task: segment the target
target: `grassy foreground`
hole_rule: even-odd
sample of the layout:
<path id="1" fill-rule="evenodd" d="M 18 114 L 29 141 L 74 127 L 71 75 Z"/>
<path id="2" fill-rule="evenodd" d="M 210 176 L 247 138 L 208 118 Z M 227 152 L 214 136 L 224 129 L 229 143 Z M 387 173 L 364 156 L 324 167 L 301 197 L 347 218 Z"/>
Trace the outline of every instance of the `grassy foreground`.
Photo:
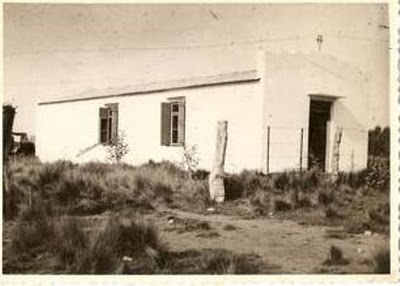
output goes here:
<path id="1" fill-rule="evenodd" d="M 214 213 L 250 219 L 278 218 L 298 221 L 302 224 L 310 224 L 342 227 L 346 233 L 376 232 L 389 235 L 389 168 L 387 160 L 376 160 L 370 164 L 368 169 L 357 173 L 341 173 L 338 181 L 334 183 L 324 174 L 312 171 L 302 173 L 288 172 L 267 176 L 251 171 L 227 176 L 225 180 L 227 202 L 221 205 L 213 205 L 208 196 L 207 173 L 199 171 L 190 180 L 188 173 L 168 162 L 147 164 L 137 167 L 121 164 L 116 165 L 96 163 L 90 163 L 79 165 L 66 161 L 43 163 L 34 158 L 12 160 L 8 176 L 9 191 L 4 199 L 10 210 L 5 229 L 4 258 L 3 270 L 7 273 L 133 273 L 201 273 L 205 274 L 242 273 L 265 273 L 265 267 L 257 254 L 238 254 L 222 249 L 218 250 L 196 249 L 180 252 L 170 251 L 160 236 L 156 227 L 143 219 L 143 214 L 174 209 L 208 215 L 208 208 L 213 207 Z M 388 265 L 388 250 L 382 249 L 374 260 L 374 272 L 387 273 Z M 86 224 L 84 217 L 108 213 L 110 218 L 101 226 L 94 228 Z M 193 222 L 185 227 L 193 229 Z"/>

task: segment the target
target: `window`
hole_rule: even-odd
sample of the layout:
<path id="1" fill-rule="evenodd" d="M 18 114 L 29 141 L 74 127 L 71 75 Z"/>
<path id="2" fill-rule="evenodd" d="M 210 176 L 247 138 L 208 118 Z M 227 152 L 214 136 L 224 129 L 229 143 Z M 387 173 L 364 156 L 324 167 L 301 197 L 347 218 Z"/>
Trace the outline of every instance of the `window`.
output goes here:
<path id="1" fill-rule="evenodd" d="M 99 142 L 105 144 L 110 144 L 115 141 L 118 135 L 118 104 L 108 104 L 104 107 L 101 107 L 99 110 L 100 123 Z"/>
<path id="2" fill-rule="evenodd" d="M 185 136 L 185 102 L 183 97 L 171 99 L 167 102 L 161 103 L 161 145 L 168 146 L 184 146 Z"/>

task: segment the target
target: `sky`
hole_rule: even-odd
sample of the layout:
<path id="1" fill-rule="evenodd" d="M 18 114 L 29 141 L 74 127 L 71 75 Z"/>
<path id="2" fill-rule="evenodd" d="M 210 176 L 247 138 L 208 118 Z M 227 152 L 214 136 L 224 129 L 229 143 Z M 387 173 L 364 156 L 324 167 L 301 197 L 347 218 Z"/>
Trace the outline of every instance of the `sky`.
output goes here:
<path id="1" fill-rule="evenodd" d="M 386 4 L 108 4 L 4 4 L 4 101 L 18 106 L 14 130 L 35 134 L 35 107 L 40 98 L 56 98 L 94 88 L 114 87 L 193 76 L 201 76 L 247 69 L 254 66 L 254 50 L 263 49 L 271 53 L 314 53 L 318 48 L 316 37 L 321 34 L 323 38 L 320 52 L 337 58 L 360 70 L 368 83 L 369 97 L 375 104 L 370 104 L 368 126 L 373 127 L 377 125 L 386 126 L 389 122 L 389 28 Z"/>

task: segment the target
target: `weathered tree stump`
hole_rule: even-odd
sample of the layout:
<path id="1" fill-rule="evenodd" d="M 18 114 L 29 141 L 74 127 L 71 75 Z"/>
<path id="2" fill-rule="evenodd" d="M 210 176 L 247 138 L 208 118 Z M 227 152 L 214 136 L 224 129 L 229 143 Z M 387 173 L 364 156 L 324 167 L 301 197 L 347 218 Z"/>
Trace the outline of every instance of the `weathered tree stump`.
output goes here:
<path id="1" fill-rule="evenodd" d="M 217 125 L 217 129 L 216 146 L 213 165 L 209 178 L 209 183 L 210 197 L 212 201 L 223 202 L 225 197 L 224 178 L 224 167 L 226 150 L 228 134 L 227 133 L 227 127 L 228 121 L 218 121 Z"/>

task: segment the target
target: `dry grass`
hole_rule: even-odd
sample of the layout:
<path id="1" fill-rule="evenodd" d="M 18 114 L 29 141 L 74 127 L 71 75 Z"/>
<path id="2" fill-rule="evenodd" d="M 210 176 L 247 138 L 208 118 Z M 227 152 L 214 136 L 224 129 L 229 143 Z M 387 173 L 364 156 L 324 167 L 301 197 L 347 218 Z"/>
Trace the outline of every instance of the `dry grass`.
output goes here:
<path id="1" fill-rule="evenodd" d="M 383 247 L 376 252 L 375 253 L 373 257 L 373 263 L 374 267 L 373 269 L 374 273 L 381 274 L 389 274 L 390 272 L 390 265 L 391 267 L 390 258 L 390 249 L 387 247 Z"/>
<path id="2" fill-rule="evenodd" d="M 77 165 L 67 161 L 59 161 L 52 163 L 42 163 L 35 158 L 11 161 L 12 178 L 10 187 L 16 207 L 21 210 L 33 199 L 40 198 L 51 203 L 58 214 L 81 215 L 99 214 L 107 210 L 116 211 L 129 207 L 144 212 L 160 208 L 174 208 L 201 213 L 205 213 L 208 207 L 213 206 L 210 200 L 206 176 L 197 176 L 198 179 L 190 179 L 188 173 L 168 162 L 157 163 L 151 162 L 138 167 L 122 164 L 113 164 L 91 163 Z M 352 232 L 361 232 L 365 230 L 384 232 L 388 231 L 389 221 L 389 196 L 386 187 L 389 181 L 388 170 L 388 161 L 375 159 L 367 170 L 355 173 L 341 173 L 337 184 L 332 184 L 328 176 L 315 170 L 305 171 L 301 173 L 290 171 L 267 176 L 253 171 L 245 171 L 227 176 L 225 180 L 227 203 L 217 209 L 223 213 L 252 217 L 265 216 L 272 212 L 278 212 L 277 216 L 301 221 L 304 213 L 311 224 L 343 224 Z M 339 217 L 331 210 L 335 210 Z"/>

